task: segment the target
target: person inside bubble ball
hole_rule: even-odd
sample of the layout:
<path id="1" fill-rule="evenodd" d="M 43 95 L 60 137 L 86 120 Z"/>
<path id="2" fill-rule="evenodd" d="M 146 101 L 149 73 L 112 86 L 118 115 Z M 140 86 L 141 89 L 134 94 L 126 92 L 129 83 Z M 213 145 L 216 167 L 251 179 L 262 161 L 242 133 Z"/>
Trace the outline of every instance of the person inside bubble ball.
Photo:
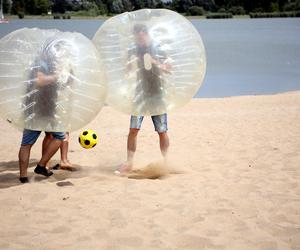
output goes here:
<path id="1" fill-rule="evenodd" d="M 167 61 L 166 54 L 161 50 L 160 46 L 154 44 L 150 36 L 146 25 L 140 23 L 134 25 L 133 30 L 135 44 L 132 49 L 129 50 L 128 71 L 132 70 L 133 66 L 132 62 L 136 62 L 137 66 L 136 75 L 137 85 L 135 90 L 134 105 L 140 113 L 147 113 L 148 109 L 155 110 L 165 110 L 163 83 L 162 73 L 170 73 L 171 69 L 171 65 Z M 127 142 L 127 161 L 120 166 L 116 173 L 124 173 L 132 170 L 133 160 L 137 144 L 137 136 L 142 124 L 144 116 L 136 116 L 132 115 L 130 121 L 130 127 Z M 167 123 L 167 114 L 163 112 L 163 114 L 151 116 L 154 127 L 159 136 L 160 148 L 162 154 L 166 161 L 167 152 L 169 145 L 169 140 L 167 132 L 168 128 Z"/>
<path id="2" fill-rule="evenodd" d="M 53 127 L 57 121 L 55 114 L 56 110 L 57 93 L 59 88 L 59 85 L 62 81 L 62 77 L 61 72 L 57 70 L 56 59 L 56 54 L 64 43 L 65 42 L 49 41 L 46 45 L 32 67 L 30 73 L 30 83 L 28 84 L 26 97 L 24 103 L 24 116 L 25 124 L 30 127 L 34 125 L 34 123 L 42 121 L 43 127 Z M 43 175 L 47 177 L 51 176 L 53 172 L 46 168 L 47 163 L 58 150 L 60 148 L 65 137 L 65 132 L 47 132 L 43 142 L 42 151 L 42 156 L 35 169 L 34 168 L 34 173 Z M 27 175 L 27 171 L 28 167 L 31 149 L 41 133 L 41 131 L 26 129 L 24 129 L 19 155 L 20 180 L 23 184 L 29 182 Z"/>

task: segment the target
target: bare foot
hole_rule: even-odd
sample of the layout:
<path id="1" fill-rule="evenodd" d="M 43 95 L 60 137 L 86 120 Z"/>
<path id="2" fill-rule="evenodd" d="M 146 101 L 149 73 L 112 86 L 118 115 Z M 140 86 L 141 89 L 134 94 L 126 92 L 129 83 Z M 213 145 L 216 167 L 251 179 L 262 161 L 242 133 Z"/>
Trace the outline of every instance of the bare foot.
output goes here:
<path id="1" fill-rule="evenodd" d="M 132 163 L 128 162 L 124 162 L 126 163 L 121 164 L 118 169 L 119 170 L 114 171 L 115 174 L 120 175 L 125 174 L 131 171 L 132 169 Z"/>
<path id="2" fill-rule="evenodd" d="M 68 160 L 62 161 L 61 159 L 60 163 L 60 167 L 62 168 L 65 167 L 70 168 L 68 167 L 72 167 L 72 165 Z"/>
<path id="3" fill-rule="evenodd" d="M 61 160 L 59 164 L 59 169 L 64 170 L 74 171 L 75 169 L 73 166 L 68 160 L 64 161 Z"/>

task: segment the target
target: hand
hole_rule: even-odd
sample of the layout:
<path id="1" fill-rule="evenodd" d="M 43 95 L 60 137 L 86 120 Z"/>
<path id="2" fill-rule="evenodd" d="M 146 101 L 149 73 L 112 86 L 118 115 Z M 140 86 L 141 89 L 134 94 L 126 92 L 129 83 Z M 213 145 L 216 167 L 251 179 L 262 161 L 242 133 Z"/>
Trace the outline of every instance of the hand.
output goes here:
<path id="1" fill-rule="evenodd" d="M 168 63 L 164 63 L 160 65 L 160 68 L 166 73 L 171 73 L 172 65 Z"/>
<path id="2" fill-rule="evenodd" d="M 68 79 L 69 79 L 70 73 L 68 72 L 63 72 L 59 74 L 57 81 L 58 83 L 63 84 L 67 83 Z"/>
<path id="3" fill-rule="evenodd" d="M 36 81 L 37 86 L 41 87 L 44 86 L 51 84 L 57 81 L 57 76 L 55 74 L 51 75 L 47 75 L 41 72 L 37 72 L 36 79 L 35 83 Z"/>
<path id="4" fill-rule="evenodd" d="M 65 84 L 67 83 L 72 71 L 71 64 L 67 61 L 65 62 L 61 62 L 56 65 L 56 68 L 55 72 L 57 76 L 57 82 L 61 84 Z"/>

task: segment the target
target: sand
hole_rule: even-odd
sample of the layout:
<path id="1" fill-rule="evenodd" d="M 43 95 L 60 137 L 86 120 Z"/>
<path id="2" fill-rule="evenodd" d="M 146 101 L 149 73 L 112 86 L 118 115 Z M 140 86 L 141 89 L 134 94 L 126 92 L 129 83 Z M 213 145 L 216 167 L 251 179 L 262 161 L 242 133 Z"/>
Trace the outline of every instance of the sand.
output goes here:
<path id="1" fill-rule="evenodd" d="M 71 133 L 70 161 L 79 165 L 78 171 L 69 171 L 57 170 L 52 177 L 46 179 L 33 174 L 33 168 L 40 156 L 42 137 L 32 149 L 31 162 L 29 170 L 30 184 L 21 185 L 18 181 L 18 154 L 21 132 L 12 127 L 5 121 L 1 120 L 0 165 L 0 211 L 1 215 L 0 240 L 0 249 L 95 249 L 112 250 L 143 249 L 180 250 L 184 249 L 273 250 L 300 249 L 300 91 L 267 96 L 249 96 L 215 99 L 194 99 L 182 109 L 169 114 L 169 126 L 170 146 L 168 166 L 164 165 L 161 158 L 158 143 L 158 137 L 154 132 L 151 119 L 145 119 L 139 135 L 135 166 L 135 170 L 129 178 L 114 175 L 117 166 L 125 160 L 129 117 L 116 111 L 109 107 L 104 107 L 98 116 L 86 127 L 96 130 L 100 138 L 99 144 L 92 150 L 82 149 L 77 141 L 79 131 Z M 50 164 L 51 167 L 60 159 L 57 153 Z"/>

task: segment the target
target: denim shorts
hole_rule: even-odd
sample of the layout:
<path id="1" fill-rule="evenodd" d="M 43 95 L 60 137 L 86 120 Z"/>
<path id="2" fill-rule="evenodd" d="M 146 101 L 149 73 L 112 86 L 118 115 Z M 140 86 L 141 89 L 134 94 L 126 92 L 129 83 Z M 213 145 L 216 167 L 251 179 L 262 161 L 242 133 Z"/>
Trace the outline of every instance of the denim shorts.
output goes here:
<path id="1" fill-rule="evenodd" d="M 37 131 L 33 130 L 24 129 L 23 132 L 22 142 L 21 145 L 33 145 L 37 140 L 41 133 L 41 131 Z M 63 132 L 44 132 L 47 133 L 52 134 L 53 138 L 57 139 L 58 140 L 64 140 L 65 136 L 65 133 Z"/>
<path id="2" fill-rule="evenodd" d="M 163 114 L 161 115 L 151 116 L 154 127 L 156 132 L 161 133 L 165 132 L 168 130 L 167 121 L 167 114 Z M 130 128 L 133 128 L 140 129 L 144 116 L 131 116 L 130 124 Z"/>

